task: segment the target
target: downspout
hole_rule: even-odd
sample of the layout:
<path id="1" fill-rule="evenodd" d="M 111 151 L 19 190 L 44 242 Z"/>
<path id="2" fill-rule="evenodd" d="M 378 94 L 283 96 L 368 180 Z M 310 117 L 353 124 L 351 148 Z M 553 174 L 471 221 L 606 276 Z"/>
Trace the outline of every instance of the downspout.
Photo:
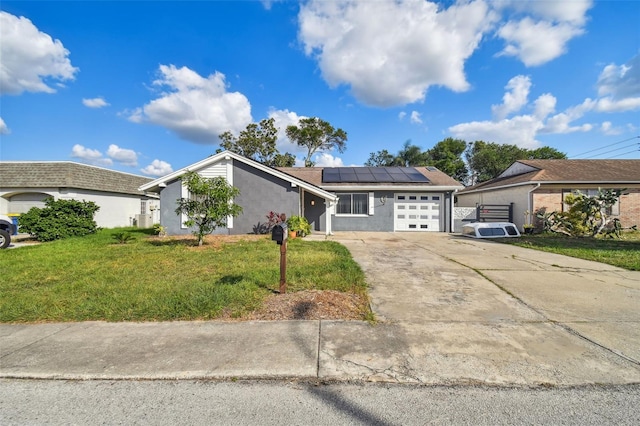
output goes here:
<path id="1" fill-rule="evenodd" d="M 456 189 L 454 191 L 450 193 L 450 198 L 449 227 L 449 233 L 453 233 L 455 229 L 455 199 L 456 195 L 455 194 L 460 190 Z"/>
<path id="2" fill-rule="evenodd" d="M 527 203 L 528 201 L 527 209 L 530 213 L 528 220 L 530 222 L 529 225 L 533 225 L 533 223 L 531 223 L 531 217 L 533 217 L 533 213 L 532 208 L 533 208 L 532 193 L 533 192 L 538 189 L 541 185 L 541 183 L 537 183 L 535 187 L 528 191 L 527 196 L 528 194 L 528 198 Z"/>

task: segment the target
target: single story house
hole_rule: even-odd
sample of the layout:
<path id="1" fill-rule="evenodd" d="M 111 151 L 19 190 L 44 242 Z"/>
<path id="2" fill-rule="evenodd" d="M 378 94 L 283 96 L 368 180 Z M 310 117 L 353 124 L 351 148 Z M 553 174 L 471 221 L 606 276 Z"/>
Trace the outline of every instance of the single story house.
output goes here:
<path id="1" fill-rule="evenodd" d="M 224 151 L 141 186 L 140 190 L 160 195 L 160 222 L 169 235 L 184 234 L 192 232 L 184 224 L 185 218 L 176 216 L 177 199 L 189 196 L 180 179 L 187 171 L 194 171 L 207 178 L 223 176 L 230 184 L 239 189 L 240 194 L 234 201 L 243 208 L 242 214 L 235 218 L 229 218 L 225 229 L 218 229 L 215 233 L 234 234 L 256 233 L 261 230 L 270 211 L 306 217 L 314 231 L 329 234 L 335 231 L 357 230 L 376 231 L 433 231 L 450 232 L 452 222 L 453 192 L 464 187 L 460 183 L 435 168 L 417 167 L 353 167 L 273 168 L 229 151 Z"/>
<path id="2" fill-rule="evenodd" d="M 524 224 L 535 224 L 535 215 L 524 212 L 537 212 L 542 209 L 547 212 L 562 211 L 568 207 L 564 203 L 565 196 L 573 191 L 578 190 L 589 195 L 595 195 L 599 189 L 624 189 L 623 195 L 609 213 L 619 218 L 624 228 L 640 224 L 640 160 L 554 160 L 520 160 L 515 162 L 497 178 L 466 188 L 456 194 L 456 207 L 474 207 L 478 205 L 507 205 L 513 202 L 513 222 L 521 229 Z"/>
<path id="3" fill-rule="evenodd" d="M 157 195 L 144 193 L 137 188 L 153 179 L 145 177 L 106 169 L 89 165 L 66 161 L 0 161 L 0 214 L 16 215 L 25 213 L 32 207 L 45 207 L 45 200 L 50 197 L 57 199 L 74 199 L 80 201 L 92 201 L 100 207 L 95 216 L 97 225 L 104 228 L 131 226 L 137 222 L 150 226 L 154 223 L 154 213 L 160 204 Z M 156 214 L 157 222 L 160 214 Z"/>

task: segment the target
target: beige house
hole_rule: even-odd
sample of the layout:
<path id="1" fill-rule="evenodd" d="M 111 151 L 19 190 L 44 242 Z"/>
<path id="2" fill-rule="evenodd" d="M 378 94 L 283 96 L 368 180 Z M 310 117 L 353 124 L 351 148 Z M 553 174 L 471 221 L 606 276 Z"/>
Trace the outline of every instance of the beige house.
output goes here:
<path id="1" fill-rule="evenodd" d="M 150 178 L 68 161 L 0 161 L 0 214 L 19 215 L 26 212 L 32 207 L 45 207 L 45 200 L 50 197 L 57 199 L 71 199 L 94 202 L 101 208 L 94 217 L 98 226 L 107 228 L 129 226 L 144 219 L 146 227 L 157 221 L 157 208 L 160 202 L 154 194 L 147 194 L 137 189 L 140 185 L 150 182 Z"/>
<path id="2" fill-rule="evenodd" d="M 514 163 L 497 178 L 463 189 L 456 194 L 456 207 L 473 207 L 484 204 L 505 205 L 513 203 L 513 222 L 521 229 L 524 224 L 534 223 L 534 215 L 526 215 L 525 212 L 534 212 L 545 208 L 547 212 L 556 211 L 563 211 L 566 207 L 563 203 L 565 195 L 575 190 L 579 190 L 590 195 L 597 193 L 598 189 L 625 189 L 619 201 L 612 209 L 611 214 L 619 218 L 624 227 L 635 225 L 640 226 L 640 160 L 520 160 Z"/>

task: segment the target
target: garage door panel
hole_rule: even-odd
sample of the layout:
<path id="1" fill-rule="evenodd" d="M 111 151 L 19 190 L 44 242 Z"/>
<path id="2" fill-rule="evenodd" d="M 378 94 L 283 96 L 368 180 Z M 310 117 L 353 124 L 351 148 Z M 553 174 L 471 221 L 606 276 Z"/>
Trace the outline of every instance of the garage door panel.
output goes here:
<path id="1" fill-rule="evenodd" d="M 440 230 L 440 214 L 442 194 L 406 193 L 399 193 L 395 195 L 394 206 L 394 231 L 418 231 L 426 232 L 430 231 L 437 232 Z"/>

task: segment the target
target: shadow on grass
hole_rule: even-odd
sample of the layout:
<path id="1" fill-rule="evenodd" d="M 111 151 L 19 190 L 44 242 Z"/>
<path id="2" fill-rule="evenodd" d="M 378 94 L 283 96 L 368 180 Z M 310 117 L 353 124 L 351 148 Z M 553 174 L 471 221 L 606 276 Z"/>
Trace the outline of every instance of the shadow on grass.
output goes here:
<path id="1" fill-rule="evenodd" d="M 146 240 L 147 243 L 154 246 L 165 247 L 174 247 L 178 246 L 189 247 L 197 247 L 198 245 L 197 240 L 192 238 L 191 239 L 185 238 L 175 239 L 177 238 L 163 238 L 157 237 L 159 238 L 154 238 Z"/>
<path id="2" fill-rule="evenodd" d="M 225 275 L 217 280 L 217 284 L 226 285 L 237 285 L 244 281 L 248 279 L 248 277 L 243 275 Z M 256 286 L 264 289 L 274 294 L 279 294 L 279 291 L 269 287 L 267 284 L 259 282 L 253 282 Z"/>

